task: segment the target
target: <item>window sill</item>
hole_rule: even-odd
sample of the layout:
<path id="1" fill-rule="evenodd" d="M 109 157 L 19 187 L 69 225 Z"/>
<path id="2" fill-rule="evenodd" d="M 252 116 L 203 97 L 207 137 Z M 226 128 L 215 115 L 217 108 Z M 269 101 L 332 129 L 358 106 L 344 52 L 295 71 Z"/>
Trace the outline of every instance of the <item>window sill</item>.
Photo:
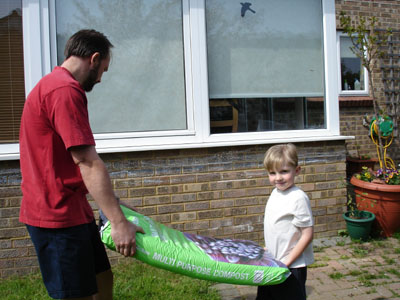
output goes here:
<path id="1" fill-rule="evenodd" d="M 366 107 L 373 106 L 373 101 L 372 97 L 368 96 L 339 96 L 339 106 L 342 107 L 357 107 L 364 106 Z"/>
<path id="2" fill-rule="evenodd" d="M 341 136 L 312 137 L 306 138 L 307 137 L 299 138 L 290 138 L 258 140 L 236 141 L 213 142 L 195 143 L 168 144 L 158 145 L 146 145 L 126 147 L 117 148 L 111 147 L 110 148 L 104 147 L 100 147 L 96 149 L 100 153 L 110 153 L 127 152 L 142 151 L 163 150 L 201 148 L 225 147 L 244 146 L 252 145 L 271 144 L 287 143 L 316 142 L 329 141 L 342 140 L 353 139 L 352 136 Z M 1 155 L 0 158 L 1 161 Z"/>

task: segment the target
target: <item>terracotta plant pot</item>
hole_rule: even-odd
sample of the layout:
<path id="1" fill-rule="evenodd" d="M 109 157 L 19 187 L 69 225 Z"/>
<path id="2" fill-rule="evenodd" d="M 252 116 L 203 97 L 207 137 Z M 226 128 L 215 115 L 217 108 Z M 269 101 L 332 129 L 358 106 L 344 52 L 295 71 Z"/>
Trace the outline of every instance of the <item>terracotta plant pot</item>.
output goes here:
<path id="1" fill-rule="evenodd" d="M 391 185 L 371 183 L 360 180 L 353 176 L 349 182 L 354 186 L 354 190 L 356 197 L 357 208 L 360 210 L 364 210 L 369 211 L 375 214 L 376 220 L 373 226 L 380 231 L 381 236 L 389 237 L 398 230 L 400 229 L 400 185 Z"/>

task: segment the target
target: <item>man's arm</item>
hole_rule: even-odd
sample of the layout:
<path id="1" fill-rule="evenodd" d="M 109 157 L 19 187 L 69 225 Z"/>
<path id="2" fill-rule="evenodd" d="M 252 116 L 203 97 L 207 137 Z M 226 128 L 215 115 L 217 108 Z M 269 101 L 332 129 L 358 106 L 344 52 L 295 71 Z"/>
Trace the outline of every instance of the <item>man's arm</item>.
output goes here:
<path id="1" fill-rule="evenodd" d="M 125 256 L 130 256 L 134 255 L 136 248 L 135 236 L 137 231 L 144 233 L 142 228 L 131 223 L 124 216 L 113 191 L 109 175 L 104 163 L 98 155 L 94 146 L 80 146 L 78 147 L 71 147 L 70 152 L 74 161 L 79 167 L 84 182 L 89 192 L 108 219 L 111 223 L 111 235 L 116 246 L 116 250 Z"/>

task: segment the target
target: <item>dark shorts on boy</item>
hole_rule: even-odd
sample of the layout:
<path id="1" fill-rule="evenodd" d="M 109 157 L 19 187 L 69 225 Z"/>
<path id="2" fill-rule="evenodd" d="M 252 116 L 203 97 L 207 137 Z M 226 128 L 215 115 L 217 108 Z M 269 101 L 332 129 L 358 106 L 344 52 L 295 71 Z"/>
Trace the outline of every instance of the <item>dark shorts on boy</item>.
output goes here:
<path id="1" fill-rule="evenodd" d="M 44 283 L 49 295 L 53 298 L 60 299 L 86 297 L 97 293 L 96 275 L 110 269 L 110 264 L 103 244 L 101 241 L 98 229 L 94 220 L 92 223 L 84 224 L 72 227 L 55 229 L 51 228 L 42 228 L 26 225 L 36 250 Z"/>
<path id="2" fill-rule="evenodd" d="M 306 300 L 306 294 L 305 285 L 307 277 L 307 267 L 302 267 L 300 268 L 291 268 L 290 270 L 292 274 L 282 283 L 277 285 L 272 285 L 258 286 L 257 295 L 256 300 Z"/>

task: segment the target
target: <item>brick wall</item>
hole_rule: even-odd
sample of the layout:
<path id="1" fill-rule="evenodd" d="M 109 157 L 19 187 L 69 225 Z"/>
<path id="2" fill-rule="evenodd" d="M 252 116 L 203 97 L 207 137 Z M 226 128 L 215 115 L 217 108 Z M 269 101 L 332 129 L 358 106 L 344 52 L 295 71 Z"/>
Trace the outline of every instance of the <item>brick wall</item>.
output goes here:
<path id="1" fill-rule="evenodd" d="M 357 16 L 371 17 L 373 16 L 377 18 L 377 28 L 384 29 L 390 28 L 396 30 L 400 30 L 400 1 L 386 0 L 335 0 L 336 7 L 337 27 L 340 28 L 339 15 L 342 10 L 348 15 L 354 17 L 353 21 L 357 21 Z M 357 144 L 361 148 L 360 155 L 369 154 L 373 157 L 377 157 L 376 148 L 372 141 L 368 137 L 368 129 L 363 126 L 362 119 L 365 114 L 372 115 L 373 111 L 372 105 L 360 105 L 359 101 L 354 101 L 352 105 L 341 106 L 340 111 L 341 135 L 353 135 L 357 139 L 347 141 L 347 148 L 352 156 L 356 153 Z M 378 64 L 374 70 L 375 93 L 377 98 L 383 105 L 385 100 L 383 83 L 381 79 L 380 65 Z M 399 138 L 396 138 L 393 144 L 388 149 L 389 154 L 395 161 L 400 162 L 400 147 Z"/>
<path id="2" fill-rule="evenodd" d="M 123 200 L 137 207 L 141 213 L 176 229 L 208 236 L 248 239 L 263 243 L 263 214 L 266 202 L 271 190 L 266 173 L 262 165 L 263 157 L 268 145 L 256 146 L 140 152 L 102 155 L 110 173 L 116 194 Z M 343 141 L 334 142 L 297 144 L 303 172 L 296 179 L 297 184 L 307 192 L 311 200 L 315 221 L 315 237 L 338 235 L 336 230 L 345 228 L 341 215 L 346 200 L 343 179 L 345 175 L 345 150 Z M 1 161 L 0 166 L 0 277 L 28 273 L 38 268 L 34 251 L 24 226 L 18 222 L 19 207 L 21 198 L 20 183 L 21 179 L 18 161 Z M 109 252 L 113 264 L 122 257 L 116 254 Z M 96 208 L 94 201 L 91 205 Z"/>

